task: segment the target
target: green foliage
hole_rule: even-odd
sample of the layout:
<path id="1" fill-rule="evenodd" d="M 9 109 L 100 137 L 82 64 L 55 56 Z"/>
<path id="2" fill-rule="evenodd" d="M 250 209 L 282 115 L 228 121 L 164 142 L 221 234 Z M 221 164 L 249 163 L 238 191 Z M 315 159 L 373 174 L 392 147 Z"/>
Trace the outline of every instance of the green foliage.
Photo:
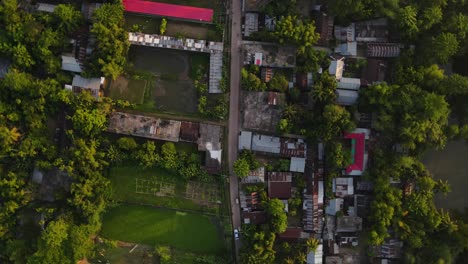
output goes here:
<path id="1" fill-rule="evenodd" d="M 239 154 L 240 159 L 244 159 L 248 162 L 250 171 L 251 170 L 255 170 L 259 168 L 260 167 L 260 163 L 256 160 L 255 155 L 252 151 L 243 149 Z"/>
<path id="2" fill-rule="evenodd" d="M 444 97 L 424 91 L 418 87 L 411 85 L 400 86 L 396 85 L 379 84 L 371 87 L 373 88 L 363 90 L 360 97 L 360 104 L 363 109 L 371 109 L 379 114 L 376 123 L 376 128 L 383 133 L 390 143 L 401 143 L 404 147 L 414 150 L 417 148 L 423 149 L 431 146 L 442 148 L 447 140 L 444 132 L 448 122 L 449 109 Z"/>
<path id="3" fill-rule="evenodd" d="M 243 158 L 238 158 L 234 163 L 233 168 L 234 172 L 237 176 L 242 178 L 248 176 L 248 175 L 250 171 L 250 165 L 247 159 Z"/>
<path id="4" fill-rule="evenodd" d="M 105 3 L 94 12 L 94 22 L 91 31 L 96 37 L 97 42 L 97 46 L 92 56 L 91 66 L 92 70 L 95 74 L 101 73 L 105 76 L 108 76 L 115 80 L 123 71 L 125 66 L 127 53 L 130 45 L 128 39 L 128 34 L 123 27 L 124 20 L 122 3 L 114 4 Z"/>
<path id="5" fill-rule="evenodd" d="M 207 97 L 205 96 L 200 96 L 198 100 L 198 112 L 202 114 L 205 114 L 207 110 L 206 111 L 207 103 Z"/>
<path id="6" fill-rule="evenodd" d="M 174 143 L 170 142 L 166 142 L 162 145 L 161 150 L 161 158 L 162 156 L 161 162 L 163 167 L 167 169 L 177 169 L 179 166 L 179 162 L 176 149 Z"/>
<path id="7" fill-rule="evenodd" d="M 139 161 L 140 165 L 142 165 L 145 167 L 150 167 L 155 166 L 157 162 L 159 162 L 160 158 L 159 155 L 156 150 L 156 146 L 154 142 L 152 141 L 148 141 L 141 145 L 141 149 L 137 151 L 136 156 L 137 160 Z"/>
<path id="8" fill-rule="evenodd" d="M 74 129 L 79 132 L 86 136 L 94 136 L 106 130 L 107 117 L 105 113 L 104 113 L 98 109 L 91 109 L 93 110 L 85 109 L 77 109 L 74 113 L 70 118 L 73 124 Z"/>
<path id="9" fill-rule="evenodd" d="M 160 32 L 160 35 L 164 35 L 165 31 L 166 33 L 167 25 L 167 21 L 164 17 L 161 21 L 159 32 Z"/>
<path id="10" fill-rule="evenodd" d="M 325 149 L 326 164 L 330 171 L 339 171 L 343 169 L 348 166 L 351 162 L 351 153 L 343 148 L 343 146 L 341 143 L 334 141 L 330 141 L 332 142 L 327 143 Z"/>
<path id="11" fill-rule="evenodd" d="M 311 92 L 312 98 L 317 102 L 321 104 L 330 104 L 334 102 L 336 98 L 336 94 L 335 92 L 337 87 L 337 83 L 335 77 L 330 75 L 326 72 L 322 74 L 321 75 L 319 81 L 315 83 L 313 88 Z"/>
<path id="12" fill-rule="evenodd" d="M 82 22 L 83 18 L 80 11 L 75 9 L 72 5 L 66 4 L 60 4 L 55 7 L 53 14 L 54 14 L 55 21 L 58 31 L 65 35 L 73 32 L 79 27 Z"/>
<path id="13" fill-rule="evenodd" d="M 305 22 L 301 19 L 296 16 L 282 16 L 276 24 L 274 35 L 281 44 L 288 43 L 296 44 L 298 47 L 298 53 L 303 54 L 317 42 L 319 38 L 319 34 L 315 32 L 315 26 L 313 22 Z"/>
<path id="14" fill-rule="evenodd" d="M 156 246 L 155 252 L 160 258 L 161 263 L 169 263 L 172 257 L 170 248 L 167 246 Z"/>
<path id="15" fill-rule="evenodd" d="M 262 91 L 266 90 L 266 84 L 263 82 L 261 80 L 257 75 L 251 72 L 249 72 L 244 68 L 242 68 L 241 73 L 241 83 L 242 89 L 252 91 Z"/>
<path id="16" fill-rule="evenodd" d="M 273 233 L 282 233 L 286 230 L 287 226 L 287 216 L 284 210 L 284 205 L 282 201 L 276 198 L 273 198 L 266 202 L 265 201 L 264 207 L 265 211 L 267 214 L 269 218 L 269 222 L 270 228 Z"/>
<path id="17" fill-rule="evenodd" d="M 132 151 L 138 148 L 138 145 L 134 139 L 130 137 L 122 137 L 117 140 L 117 145 L 118 145 L 120 149 L 127 151 Z"/>
<path id="18" fill-rule="evenodd" d="M 435 63 L 439 63 L 443 64 L 448 63 L 449 59 L 457 53 L 459 49 L 459 42 L 456 37 L 453 33 L 443 33 L 434 37 L 433 37 L 430 43 L 427 48 L 426 55 L 427 60 Z"/>
<path id="19" fill-rule="evenodd" d="M 280 122 L 278 124 L 278 129 L 281 133 L 285 134 L 290 132 L 292 128 L 292 124 L 290 123 L 288 119 L 282 118 L 284 119 L 280 119 Z"/>
<path id="20" fill-rule="evenodd" d="M 268 84 L 270 90 L 281 92 L 287 92 L 289 84 L 289 82 L 286 77 L 282 74 L 275 74 Z"/>

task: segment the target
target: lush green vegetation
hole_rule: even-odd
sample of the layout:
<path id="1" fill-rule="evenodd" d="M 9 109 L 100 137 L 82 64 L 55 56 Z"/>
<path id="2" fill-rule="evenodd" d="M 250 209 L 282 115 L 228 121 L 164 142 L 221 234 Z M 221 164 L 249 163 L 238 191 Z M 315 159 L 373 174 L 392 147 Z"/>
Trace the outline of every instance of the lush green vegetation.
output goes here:
<path id="1" fill-rule="evenodd" d="M 213 222 L 209 217 L 196 214 L 164 209 L 157 209 L 149 207 L 137 206 L 120 206 L 111 209 L 104 216 L 102 233 L 104 237 L 146 244 L 150 245 L 163 244 L 169 245 L 180 249 L 203 253 L 222 253 L 224 250 L 224 243 L 219 234 L 216 227 L 217 223 Z"/>
<path id="2" fill-rule="evenodd" d="M 155 167 L 153 168 L 141 168 L 141 166 L 134 166 L 129 165 L 125 166 L 120 166 L 111 168 L 109 178 L 111 183 L 112 197 L 115 201 L 123 202 L 138 203 L 169 208 L 181 209 L 199 211 L 207 211 L 213 213 L 218 213 L 218 207 L 210 208 L 202 205 L 190 200 L 185 197 L 187 182 L 183 180 L 175 172 L 162 168 Z M 166 186 L 169 185 L 174 186 L 174 193 L 166 196 L 157 196 L 151 193 L 137 193 L 137 188 L 136 183 L 137 179 L 141 181 L 143 180 L 161 182 Z M 144 185 L 144 182 L 139 183 Z"/>

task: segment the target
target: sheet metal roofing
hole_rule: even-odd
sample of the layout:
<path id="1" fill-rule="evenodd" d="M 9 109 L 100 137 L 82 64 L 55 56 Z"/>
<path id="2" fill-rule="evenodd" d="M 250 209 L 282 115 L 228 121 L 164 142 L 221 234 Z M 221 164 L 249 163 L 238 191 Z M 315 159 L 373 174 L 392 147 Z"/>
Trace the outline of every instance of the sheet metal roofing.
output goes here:
<path id="1" fill-rule="evenodd" d="M 213 16 L 213 10 L 211 9 L 194 7 L 178 5 L 162 3 L 148 1 L 136 0 L 123 0 L 123 4 L 126 10 L 124 11 L 165 17 L 170 17 L 182 19 L 198 21 L 205 22 L 212 22 Z"/>

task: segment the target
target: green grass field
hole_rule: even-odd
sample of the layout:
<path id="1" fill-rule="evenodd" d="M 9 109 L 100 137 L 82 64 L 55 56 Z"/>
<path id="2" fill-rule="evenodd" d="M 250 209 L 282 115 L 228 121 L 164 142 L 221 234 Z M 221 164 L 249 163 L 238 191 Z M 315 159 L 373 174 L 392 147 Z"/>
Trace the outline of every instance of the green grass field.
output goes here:
<path id="1" fill-rule="evenodd" d="M 145 169 L 137 165 L 133 166 L 128 165 L 128 166 L 111 167 L 109 178 L 112 186 L 112 198 L 117 201 L 122 202 L 128 202 L 158 206 L 170 208 L 190 210 L 204 212 L 215 213 L 219 213 L 219 207 L 207 207 L 185 198 L 186 182 L 182 180 L 180 176 L 170 171 L 158 167 Z M 137 186 L 136 179 L 154 180 L 175 185 L 175 194 L 171 197 L 158 196 L 148 193 L 137 193 Z M 187 146 L 184 146 L 185 150 L 188 150 Z"/>
<path id="2" fill-rule="evenodd" d="M 104 215 L 102 233 L 103 236 L 110 239 L 127 241 L 149 245 L 155 245 L 159 244 L 168 245 L 181 249 L 201 253 L 208 253 L 215 254 L 224 252 L 224 243 L 216 228 L 216 224 L 206 216 L 192 213 L 178 213 L 177 211 L 140 206 L 128 205 L 123 205 L 111 209 Z"/>

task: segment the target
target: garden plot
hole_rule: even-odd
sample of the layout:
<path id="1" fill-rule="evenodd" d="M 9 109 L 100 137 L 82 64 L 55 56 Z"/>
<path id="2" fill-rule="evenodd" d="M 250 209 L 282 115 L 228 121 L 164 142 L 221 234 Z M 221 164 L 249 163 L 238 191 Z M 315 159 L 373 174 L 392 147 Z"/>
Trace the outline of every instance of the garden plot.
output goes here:
<path id="1" fill-rule="evenodd" d="M 197 202 L 206 205 L 211 205 L 219 203 L 221 199 L 220 191 L 217 185 L 197 182 L 188 182 L 186 190 L 186 198 Z"/>
<path id="2" fill-rule="evenodd" d="M 175 193 L 176 185 L 172 183 L 168 183 L 160 181 L 154 180 L 142 179 L 136 178 L 135 181 L 135 192 L 139 194 L 149 194 L 157 196 L 161 196 L 174 197 Z"/>

